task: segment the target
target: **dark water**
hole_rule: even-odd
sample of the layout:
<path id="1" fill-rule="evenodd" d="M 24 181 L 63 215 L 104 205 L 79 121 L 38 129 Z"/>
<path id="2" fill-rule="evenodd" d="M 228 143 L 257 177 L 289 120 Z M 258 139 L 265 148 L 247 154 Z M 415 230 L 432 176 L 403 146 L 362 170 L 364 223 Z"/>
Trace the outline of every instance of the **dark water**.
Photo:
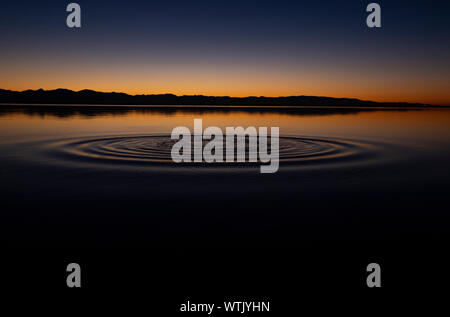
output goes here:
<path id="1" fill-rule="evenodd" d="M 3 107 L 0 112 L 1 244 L 8 247 L 90 247 L 235 247 L 293 247 L 309 245 L 321 241 L 359 243 L 366 241 L 404 241 L 409 243 L 447 240 L 449 232 L 448 195 L 450 179 L 450 110 L 324 109 L 296 109 L 230 110 L 202 108 L 184 109 L 139 109 L 115 107 L 37 107 Z M 247 164 L 177 165 L 170 160 L 171 130 L 179 125 L 192 128 L 194 118 L 203 118 L 203 126 L 280 127 L 280 168 L 276 174 L 259 174 L 259 166 Z"/>

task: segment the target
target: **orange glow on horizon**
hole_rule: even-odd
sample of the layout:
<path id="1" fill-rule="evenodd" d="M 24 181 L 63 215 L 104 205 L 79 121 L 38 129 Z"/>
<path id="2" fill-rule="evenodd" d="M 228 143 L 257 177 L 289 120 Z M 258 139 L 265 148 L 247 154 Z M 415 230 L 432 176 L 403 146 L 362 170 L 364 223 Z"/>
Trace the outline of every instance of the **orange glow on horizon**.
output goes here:
<path id="1" fill-rule="evenodd" d="M 49 90 L 59 89 L 60 88 L 78 91 L 87 89 L 106 93 L 113 92 L 124 93 L 132 95 L 173 94 L 178 96 L 189 95 L 219 96 L 242 97 L 260 96 L 269 97 L 308 96 L 333 97 L 336 98 L 354 98 L 362 100 L 381 102 L 402 102 L 437 105 L 450 105 L 450 96 L 443 94 L 437 94 L 422 92 L 412 92 L 409 94 L 400 95 L 394 94 L 382 94 L 358 92 L 352 88 L 348 90 L 352 92 L 347 93 L 343 90 L 333 90 L 321 89 L 304 91 L 306 90 L 285 89 L 282 91 L 274 89 L 251 90 L 235 89 L 185 89 L 181 88 L 163 89 L 165 88 L 154 89 L 138 88 L 130 87 L 126 89 L 119 87 L 111 86 L 112 88 L 106 87 L 103 85 L 99 86 L 73 85 L 29 85 L 31 86 L 20 85 L 0 84 L 0 89 L 13 90 L 13 91 L 36 90 L 40 89 Z"/>
<path id="2" fill-rule="evenodd" d="M 122 92 L 134 95 L 139 94 L 158 94 L 228 96 L 236 97 L 259 96 L 273 97 L 302 95 L 347 98 L 385 102 L 405 102 L 444 105 L 450 105 L 450 82 L 443 74 L 427 80 L 420 76 L 393 75 L 389 76 L 382 72 L 369 75 L 358 72 L 322 72 L 318 70 L 293 71 L 284 69 L 270 69 L 264 70 L 257 68 L 251 69 L 233 68 L 207 69 L 200 67 L 159 68 L 145 67 L 120 67 L 92 66 L 80 67 L 57 64 L 56 65 L 40 66 L 34 65 L 6 66 L 0 75 L 0 88 L 18 91 L 42 89 L 49 90 L 60 88 L 70 89 L 76 91 L 87 89 L 104 92 Z M 43 67 L 46 71 L 42 72 Z"/>

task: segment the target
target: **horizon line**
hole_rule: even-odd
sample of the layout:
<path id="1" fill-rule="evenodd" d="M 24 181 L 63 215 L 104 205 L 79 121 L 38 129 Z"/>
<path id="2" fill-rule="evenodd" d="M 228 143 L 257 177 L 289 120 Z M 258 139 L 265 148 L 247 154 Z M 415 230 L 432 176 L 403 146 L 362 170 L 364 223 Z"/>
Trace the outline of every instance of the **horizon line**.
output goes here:
<path id="1" fill-rule="evenodd" d="M 361 99 L 354 97 L 339 97 L 312 95 L 284 95 L 277 96 L 251 95 L 241 96 L 219 95 L 189 94 L 183 94 L 179 95 L 172 93 L 153 93 L 135 94 L 119 91 L 103 91 L 86 88 L 79 90 L 74 90 L 67 88 L 60 88 L 50 89 L 39 88 L 37 89 L 13 90 L 0 88 L 0 91 L 7 91 L 15 93 L 36 92 L 43 91 L 43 92 L 66 91 L 75 93 L 86 92 L 90 92 L 106 94 L 117 94 L 126 95 L 131 97 L 148 96 L 173 96 L 178 98 L 187 97 L 223 98 L 238 99 L 250 99 L 254 98 L 265 99 L 299 98 L 303 97 L 308 98 L 319 98 L 341 100 L 345 100 L 369 103 L 386 104 L 405 104 L 425 106 L 450 107 L 450 104 L 436 104 L 419 102 L 397 101 L 377 101 L 365 99 Z"/>

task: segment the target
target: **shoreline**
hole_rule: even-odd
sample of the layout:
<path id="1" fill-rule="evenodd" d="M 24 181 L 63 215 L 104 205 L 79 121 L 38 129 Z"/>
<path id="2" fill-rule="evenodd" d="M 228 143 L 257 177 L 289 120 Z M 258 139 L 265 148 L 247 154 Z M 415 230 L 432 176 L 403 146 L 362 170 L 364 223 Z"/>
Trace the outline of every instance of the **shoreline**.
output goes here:
<path id="1" fill-rule="evenodd" d="M 295 106 L 277 105 L 152 105 L 130 104 L 100 104 L 88 103 L 84 104 L 78 103 L 0 103 L 0 107 L 74 107 L 72 108 L 81 107 L 121 108 L 138 109 L 140 108 L 157 109 L 163 108 L 190 109 L 252 109 L 256 110 L 261 109 L 324 109 L 363 109 L 386 110 L 411 110 L 444 109 L 450 109 L 450 106 L 433 105 L 415 106 L 339 106 L 317 105 L 306 106 L 306 105 Z"/>

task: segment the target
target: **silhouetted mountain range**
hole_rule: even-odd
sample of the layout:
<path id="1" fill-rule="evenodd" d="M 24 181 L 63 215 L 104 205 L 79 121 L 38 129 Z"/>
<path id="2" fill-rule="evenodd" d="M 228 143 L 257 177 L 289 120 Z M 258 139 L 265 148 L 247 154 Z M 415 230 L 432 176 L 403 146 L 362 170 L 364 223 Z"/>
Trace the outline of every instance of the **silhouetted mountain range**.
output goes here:
<path id="1" fill-rule="evenodd" d="M 43 104 L 82 104 L 105 105 L 209 105 L 232 106 L 329 106 L 338 107 L 342 106 L 365 107 L 418 107 L 431 106 L 423 104 L 400 102 L 377 102 L 348 98 L 340 98 L 309 96 L 267 97 L 239 97 L 217 96 L 190 95 L 178 96 L 171 94 L 145 95 L 131 95 L 124 93 L 118 93 L 114 92 L 108 93 L 89 90 L 74 91 L 66 89 L 46 90 L 41 89 L 37 90 L 28 90 L 20 92 L 0 89 L 0 103 Z"/>

